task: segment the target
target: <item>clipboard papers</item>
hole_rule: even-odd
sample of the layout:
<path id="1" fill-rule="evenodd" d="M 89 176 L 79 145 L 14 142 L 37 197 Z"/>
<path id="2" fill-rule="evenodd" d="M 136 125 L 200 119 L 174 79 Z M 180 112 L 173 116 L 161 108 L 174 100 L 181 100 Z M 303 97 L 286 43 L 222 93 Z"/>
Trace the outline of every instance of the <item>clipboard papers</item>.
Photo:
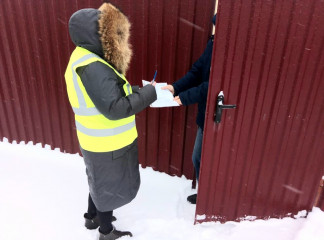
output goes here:
<path id="1" fill-rule="evenodd" d="M 172 94 L 169 90 L 163 90 L 161 89 L 162 87 L 167 85 L 167 83 L 156 83 L 155 87 L 157 95 L 157 100 L 153 102 L 150 106 L 150 107 L 155 108 L 168 107 L 179 106 L 179 104 L 175 101 L 173 100 L 174 98 Z M 142 80 L 143 86 L 144 86 L 150 83 L 149 81 Z"/>

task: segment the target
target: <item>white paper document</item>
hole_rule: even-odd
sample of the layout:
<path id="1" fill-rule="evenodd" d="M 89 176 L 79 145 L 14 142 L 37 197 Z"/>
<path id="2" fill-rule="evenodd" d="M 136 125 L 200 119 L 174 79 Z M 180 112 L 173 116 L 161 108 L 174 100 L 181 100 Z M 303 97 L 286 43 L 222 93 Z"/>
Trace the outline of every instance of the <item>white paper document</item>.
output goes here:
<path id="1" fill-rule="evenodd" d="M 169 90 L 163 90 L 161 89 L 162 87 L 167 85 L 167 83 L 156 83 L 155 87 L 157 95 L 157 100 L 153 102 L 150 106 L 155 108 L 166 107 L 179 106 L 179 104 L 175 101 L 173 100 L 174 98 L 172 94 Z M 150 83 L 149 81 L 142 80 L 143 86 L 144 86 Z"/>

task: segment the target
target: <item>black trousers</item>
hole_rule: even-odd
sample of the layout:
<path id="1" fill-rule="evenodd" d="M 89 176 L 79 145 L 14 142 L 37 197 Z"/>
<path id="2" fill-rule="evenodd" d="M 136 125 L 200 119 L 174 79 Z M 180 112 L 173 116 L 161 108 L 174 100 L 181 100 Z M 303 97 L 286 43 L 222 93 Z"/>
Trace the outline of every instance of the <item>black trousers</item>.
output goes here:
<path id="1" fill-rule="evenodd" d="M 88 212 L 87 210 L 88 216 L 89 218 L 93 218 L 98 215 L 100 227 L 99 231 L 104 234 L 106 234 L 110 233 L 113 229 L 112 223 L 112 219 L 113 211 L 103 212 L 98 211 L 89 193 L 88 202 Z"/>

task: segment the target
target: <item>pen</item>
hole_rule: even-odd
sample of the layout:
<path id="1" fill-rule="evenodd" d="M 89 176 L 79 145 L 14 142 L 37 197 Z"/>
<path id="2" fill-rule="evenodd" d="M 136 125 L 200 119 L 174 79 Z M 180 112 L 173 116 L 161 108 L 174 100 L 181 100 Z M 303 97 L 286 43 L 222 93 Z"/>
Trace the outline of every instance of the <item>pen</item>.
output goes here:
<path id="1" fill-rule="evenodd" d="M 156 70 L 153 78 L 152 83 L 154 83 L 157 73 L 157 70 Z"/>

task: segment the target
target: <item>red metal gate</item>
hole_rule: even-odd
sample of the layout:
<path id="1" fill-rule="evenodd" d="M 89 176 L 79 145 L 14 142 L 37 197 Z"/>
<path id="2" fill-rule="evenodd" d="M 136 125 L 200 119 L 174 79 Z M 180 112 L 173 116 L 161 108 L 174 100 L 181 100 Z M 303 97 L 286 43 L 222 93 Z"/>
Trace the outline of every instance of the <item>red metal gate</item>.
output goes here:
<path id="1" fill-rule="evenodd" d="M 320 180 L 324 172 L 324 19 L 324 2 L 317 0 L 308 1 L 304 0 L 270 1 L 257 0 L 237 1 L 219 0 L 218 16 L 214 46 L 203 149 L 196 220 L 201 221 L 222 220 L 220 221 L 239 220 L 247 216 L 254 216 L 258 218 L 281 217 L 296 213 L 300 210 L 311 210 Z M 224 91 L 225 99 L 224 104 L 237 104 L 237 109 L 223 110 L 222 120 L 218 125 L 213 121 L 217 95 L 220 91 Z"/>

